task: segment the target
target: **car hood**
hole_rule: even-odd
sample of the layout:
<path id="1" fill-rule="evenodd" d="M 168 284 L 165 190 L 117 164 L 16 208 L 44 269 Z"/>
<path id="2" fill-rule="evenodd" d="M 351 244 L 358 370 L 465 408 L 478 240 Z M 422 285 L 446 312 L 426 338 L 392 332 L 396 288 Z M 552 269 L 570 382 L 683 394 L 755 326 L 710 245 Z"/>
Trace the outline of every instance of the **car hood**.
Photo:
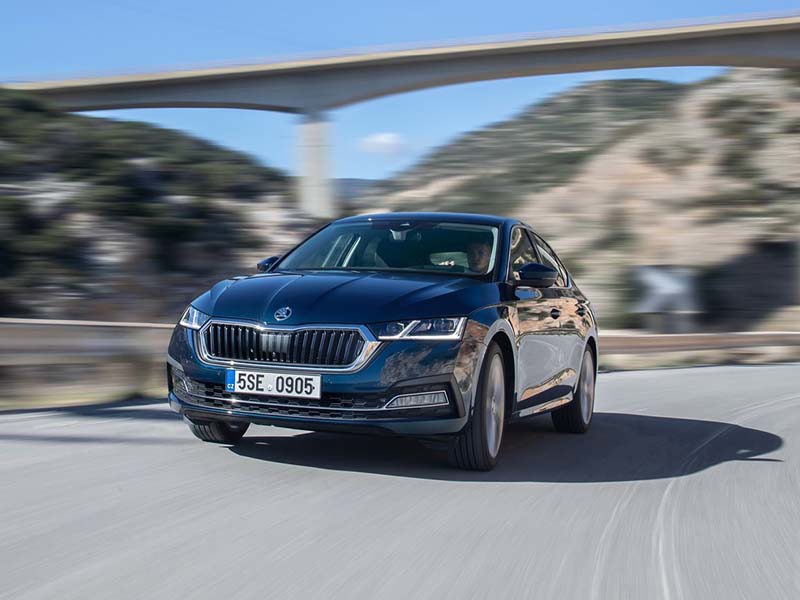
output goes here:
<path id="1" fill-rule="evenodd" d="M 327 324 L 359 324 L 385 321 L 444 316 L 464 316 L 479 308 L 499 302 L 497 285 L 473 279 L 407 274 L 332 272 L 311 272 L 307 273 L 269 273 L 223 281 L 195 300 L 193 305 L 200 310 L 215 317 L 256 321 L 269 324 L 279 323 L 274 316 L 276 310 L 288 306 L 291 310 L 290 318 L 280 321 L 280 325 Z"/>

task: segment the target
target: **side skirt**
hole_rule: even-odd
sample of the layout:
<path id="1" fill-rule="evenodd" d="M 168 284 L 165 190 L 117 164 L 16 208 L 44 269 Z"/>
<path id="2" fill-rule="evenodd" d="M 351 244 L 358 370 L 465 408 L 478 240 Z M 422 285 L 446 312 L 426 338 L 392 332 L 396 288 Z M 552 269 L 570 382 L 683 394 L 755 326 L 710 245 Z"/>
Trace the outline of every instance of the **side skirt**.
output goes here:
<path id="1" fill-rule="evenodd" d="M 516 418 L 521 418 L 546 412 L 571 402 L 573 398 L 573 393 L 569 392 L 568 394 L 541 404 L 529 407 L 519 411 L 513 415 Z"/>

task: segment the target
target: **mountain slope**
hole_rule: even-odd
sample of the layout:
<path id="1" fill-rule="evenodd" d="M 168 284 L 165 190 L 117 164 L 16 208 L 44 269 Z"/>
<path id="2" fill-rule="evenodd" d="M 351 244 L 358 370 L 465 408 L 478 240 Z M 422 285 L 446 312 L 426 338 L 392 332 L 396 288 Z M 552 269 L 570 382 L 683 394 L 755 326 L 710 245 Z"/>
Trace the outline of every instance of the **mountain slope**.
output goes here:
<path id="1" fill-rule="evenodd" d="M 586 84 L 532 106 L 512 118 L 463 135 L 433 151 L 418 163 L 390 180 L 369 189 L 362 203 L 388 203 L 390 208 L 412 210 L 435 205 L 442 210 L 484 211 L 489 196 L 493 212 L 508 213 L 518 206 L 520 195 L 548 188 L 570 179 L 590 157 L 635 131 L 640 124 L 661 114 L 685 92 L 684 86 L 651 80 L 623 80 Z"/>
<path id="2" fill-rule="evenodd" d="M 98 317 L 154 318 L 173 313 L 202 283 L 230 270 L 243 253 L 256 251 L 267 243 L 258 213 L 286 198 L 289 180 L 282 172 L 257 164 L 253 159 L 185 134 L 140 123 L 114 121 L 62 113 L 27 95 L 0 90 L 0 315 Z M 160 291 L 172 287 L 171 301 Z"/>
<path id="3" fill-rule="evenodd" d="M 765 317 L 764 303 L 776 312 L 796 302 L 799 268 L 792 268 L 800 209 L 800 77 L 779 71 L 742 69 L 691 86 L 639 80 L 588 83 L 529 108 L 513 119 L 464 135 L 434 152 L 406 171 L 370 190 L 369 198 L 398 210 L 460 210 L 509 214 L 525 220 L 549 239 L 599 307 L 603 326 L 628 326 L 637 322 L 629 316 L 641 294 L 636 278 L 639 267 L 654 265 L 687 267 L 694 273 L 704 313 L 697 316 L 712 325 L 741 328 Z M 750 271 L 737 273 L 737 266 L 745 263 Z M 751 282 L 759 281 L 758 294 Z M 774 326 L 787 325 L 778 318 Z"/>

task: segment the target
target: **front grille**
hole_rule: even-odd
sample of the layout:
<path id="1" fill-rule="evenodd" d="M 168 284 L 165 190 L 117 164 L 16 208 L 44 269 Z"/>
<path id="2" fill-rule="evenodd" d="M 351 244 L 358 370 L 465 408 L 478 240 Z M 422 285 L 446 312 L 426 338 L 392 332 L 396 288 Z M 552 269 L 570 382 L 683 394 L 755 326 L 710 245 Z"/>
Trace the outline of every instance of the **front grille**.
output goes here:
<path id="1" fill-rule="evenodd" d="M 353 363 L 363 350 L 365 342 L 359 330 L 326 328 L 304 329 L 291 331 L 271 330 L 262 330 L 252 326 L 218 323 L 212 323 L 202 333 L 206 353 L 212 358 L 274 364 L 325 366 L 347 366 Z"/>
<path id="2" fill-rule="evenodd" d="M 376 416 L 387 416 L 382 412 L 333 410 L 311 405 L 293 404 L 284 404 L 278 405 L 249 403 L 245 401 L 192 397 L 190 403 L 198 406 L 221 409 L 260 416 L 287 416 L 341 420 L 366 420 Z"/>
<path id="3" fill-rule="evenodd" d="M 342 410 L 346 409 L 367 410 L 379 410 L 386 404 L 386 399 L 383 395 L 373 394 L 366 394 L 356 397 L 337 394 L 325 393 L 321 399 L 305 398 L 282 397 L 226 392 L 224 384 L 208 383 L 191 380 L 188 380 L 190 394 L 208 399 L 238 402 L 245 402 L 265 404 L 277 404 L 300 408 L 312 408 Z"/>

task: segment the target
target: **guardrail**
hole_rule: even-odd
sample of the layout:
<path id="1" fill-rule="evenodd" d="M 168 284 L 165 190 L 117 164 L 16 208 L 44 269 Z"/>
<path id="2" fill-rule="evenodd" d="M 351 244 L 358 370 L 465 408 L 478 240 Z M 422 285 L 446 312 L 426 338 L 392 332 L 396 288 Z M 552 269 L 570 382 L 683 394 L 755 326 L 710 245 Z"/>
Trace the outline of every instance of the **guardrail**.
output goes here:
<path id="1" fill-rule="evenodd" d="M 174 325 L 151 323 L 55 320 L 0 318 L 0 367 L 48 364 L 77 364 L 102 360 L 118 360 L 125 357 L 141 359 L 148 357 L 164 359 L 170 333 Z"/>
<path id="2" fill-rule="evenodd" d="M 169 338 L 174 324 L 122 322 L 0 318 L 0 409 L 8 409 L 93 403 L 126 396 L 155 395 L 164 395 L 164 366 Z M 614 368 L 608 356 L 626 356 L 708 350 L 726 350 L 765 347 L 800 346 L 800 332 L 755 332 L 676 334 L 665 335 L 624 331 L 601 331 L 600 344 L 602 357 Z"/>
<path id="3" fill-rule="evenodd" d="M 165 356 L 169 335 L 175 324 L 123 322 L 0 318 L 0 366 L 51 363 L 62 361 L 66 363 L 127 356 L 149 356 L 161 360 Z M 601 331 L 600 341 L 601 353 L 614 355 L 764 347 L 800 346 L 800 332 L 743 332 L 668 334 L 656 334 L 625 331 Z"/>
<path id="4" fill-rule="evenodd" d="M 632 354 L 727 349 L 740 349 L 762 347 L 800 346 L 800 332 L 737 332 L 674 334 L 655 334 L 632 332 L 601 332 L 600 337 L 601 354 L 615 354 L 619 355 Z"/>

